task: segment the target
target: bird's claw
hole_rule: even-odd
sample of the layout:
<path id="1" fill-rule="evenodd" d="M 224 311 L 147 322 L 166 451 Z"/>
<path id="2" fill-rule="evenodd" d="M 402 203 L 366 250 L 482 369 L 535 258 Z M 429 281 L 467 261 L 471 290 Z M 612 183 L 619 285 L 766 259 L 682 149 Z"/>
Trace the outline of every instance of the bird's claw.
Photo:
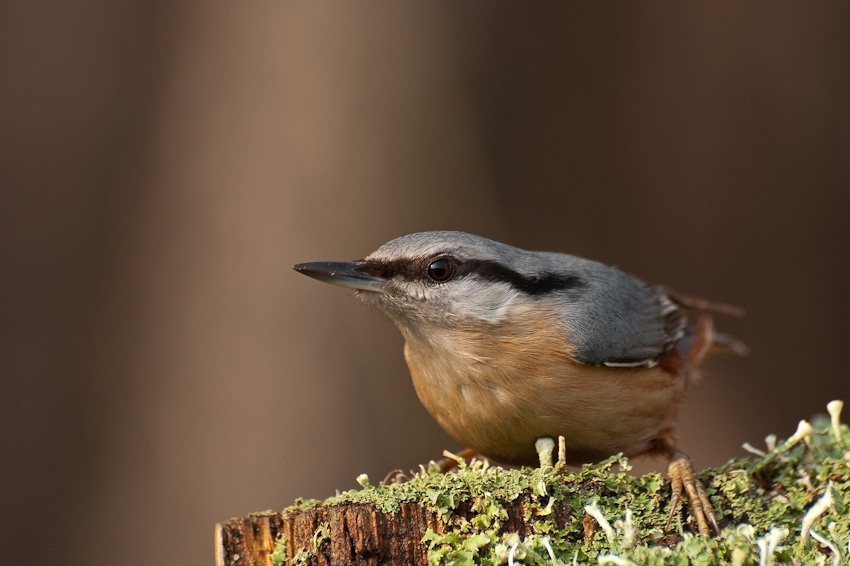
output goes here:
<path id="1" fill-rule="evenodd" d="M 691 516 L 696 520 L 700 535 L 711 536 L 712 528 L 715 535 L 720 535 L 720 529 L 715 516 L 713 507 L 707 494 L 702 484 L 697 477 L 692 460 L 683 452 L 675 451 L 668 466 L 668 474 L 671 484 L 672 494 L 670 504 L 670 511 L 665 529 L 668 530 L 681 499 L 683 490 L 688 497 Z"/>

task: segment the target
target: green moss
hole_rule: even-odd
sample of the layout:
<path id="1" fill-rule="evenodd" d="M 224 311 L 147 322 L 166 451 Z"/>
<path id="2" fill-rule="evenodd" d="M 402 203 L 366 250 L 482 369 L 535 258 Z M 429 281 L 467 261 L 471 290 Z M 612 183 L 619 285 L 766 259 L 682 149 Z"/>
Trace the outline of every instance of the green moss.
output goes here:
<path id="1" fill-rule="evenodd" d="M 280 566 L 291 563 L 287 559 L 287 553 L 286 548 L 287 540 L 285 534 L 280 534 L 276 539 L 274 552 L 270 555 L 271 563 L 275 566 Z"/>
<path id="2" fill-rule="evenodd" d="M 289 512 L 299 508 L 357 503 L 374 505 L 383 512 L 394 513 L 402 503 L 420 504 L 436 512 L 448 527 L 444 535 L 429 530 L 424 539 L 431 564 L 505 564 L 510 560 L 518 564 L 562 564 L 585 563 L 700 565 L 775 563 L 813 564 L 850 564 L 850 430 L 835 418 L 814 418 L 811 430 L 805 427 L 787 441 L 770 444 L 753 458 L 732 460 L 723 466 L 703 471 L 700 476 L 713 503 L 724 532 L 717 538 L 693 536 L 674 522 L 673 533 L 664 533 L 670 494 L 668 482 L 657 473 L 636 477 L 628 474 L 629 463 L 620 455 L 573 472 L 561 465 L 511 470 L 460 461 L 458 472 L 443 474 L 434 468 L 424 469 L 404 484 L 372 486 L 364 476 L 358 480 L 363 489 L 344 492 L 325 501 L 301 501 Z M 523 538 L 502 528 L 508 519 L 507 507 L 520 503 L 532 533 Z M 812 517 L 811 529 L 816 534 L 803 536 L 803 520 L 807 510 L 819 505 L 824 508 L 818 517 Z M 328 535 L 317 533 L 312 553 Z M 592 504 L 593 519 L 588 519 L 588 506 Z M 294 556 L 291 562 L 303 561 L 305 556 Z"/>

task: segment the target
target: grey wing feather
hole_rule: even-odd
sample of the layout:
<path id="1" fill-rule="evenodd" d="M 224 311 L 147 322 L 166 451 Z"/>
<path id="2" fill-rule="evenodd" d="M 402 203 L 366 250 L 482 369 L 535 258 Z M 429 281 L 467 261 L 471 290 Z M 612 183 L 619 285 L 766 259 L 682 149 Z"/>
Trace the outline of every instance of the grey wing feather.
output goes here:
<path id="1" fill-rule="evenodd" d="M 683 312 L 667 295 L 662 288 L 649 285 L 616 269 L 593 262 L 582 276 L 588 283 L 581 295 L 567 301 L 566 323 L 570 341 L 576 349 L 576 357 L 579 362 L 589 365 L 620 367 L 650 367 L 658 363 L 671 348 L 683 337 L 687 321 Z"/>

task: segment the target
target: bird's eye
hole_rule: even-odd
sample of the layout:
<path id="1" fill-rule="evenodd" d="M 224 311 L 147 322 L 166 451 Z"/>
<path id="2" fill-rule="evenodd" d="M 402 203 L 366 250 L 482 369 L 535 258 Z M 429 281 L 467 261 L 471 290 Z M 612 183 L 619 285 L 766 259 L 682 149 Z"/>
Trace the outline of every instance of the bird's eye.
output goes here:
<path id="1" fill-rule="evenodd" d="M 453 268 L 451 262 L 446 258 L 439 258 L 430 263 L 428 267 L 428 274 L 431 279 L 438 282 L 444 282 L 451 278 L 453 274 Z"/>

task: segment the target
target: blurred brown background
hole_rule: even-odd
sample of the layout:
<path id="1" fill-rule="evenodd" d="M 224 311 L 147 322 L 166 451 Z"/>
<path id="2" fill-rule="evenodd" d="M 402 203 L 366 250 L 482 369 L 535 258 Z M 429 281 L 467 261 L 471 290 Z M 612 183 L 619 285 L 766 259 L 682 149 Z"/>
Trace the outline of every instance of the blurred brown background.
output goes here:
<path id="1" fill-rule="evenodd" d="M 532 249 L 565 251 L 603 261 L 680 290 L 742 305 L 749 316 L 718 322 L 753 348 L 750 358 L 715 360 L 682 412 L 681 444 L 701 466 L 720 464 L 773 431 L 785 436 L 834 397 L 850 400 L 847 359 L 850 312 L 850 40 L 847 3 L 573 4 L 466 2 L 111 2 L 93 0 L 68 3 L 5 2 L 0 20 L 2 131 L 0 211 L 0 349 L 2 452 L 0 547 L 6 564 L 211 564 L 214 522 L 351 487 L 361 471 L 377 479 L 394 467 L 410 468 L 456 446 L 420 407 L 410 384 L 396 329 L 343 292 L 291 272 L 293 262 L 360 258 L 394 236 L 427 229 L 461 229 Z"/>

